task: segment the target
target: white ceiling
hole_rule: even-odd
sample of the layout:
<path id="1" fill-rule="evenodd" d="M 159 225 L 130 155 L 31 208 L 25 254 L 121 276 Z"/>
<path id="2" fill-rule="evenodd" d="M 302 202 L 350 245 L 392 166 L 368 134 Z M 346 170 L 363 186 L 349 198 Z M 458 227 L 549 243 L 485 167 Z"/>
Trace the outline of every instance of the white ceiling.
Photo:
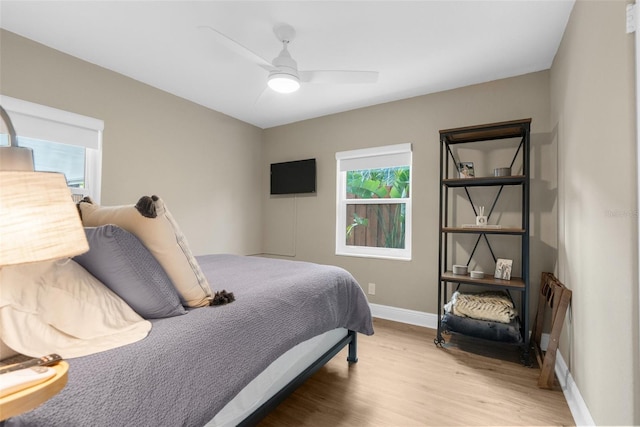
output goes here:
<path id="1" fill-rule="evenodd" d="M 252 124 L 265 128 L 352 109 L 547 69 L 551 66 L 573 6 L 574 0 L 444 1 L 67 1 L 2 1 L 0 5 L 0 27 L 69 54 Z M 380 72 L 376 84 L 304 84 L 298 92 L 286 95 L 273 92 L 266 87 L 267 71 L 223 44 L 205 26 L 213 27 L 271 62 L 282 47 L 272 31 L 277 23 L 289 23 L 298 34 L 288 48 L 301 70 L 370 70 Z"/>

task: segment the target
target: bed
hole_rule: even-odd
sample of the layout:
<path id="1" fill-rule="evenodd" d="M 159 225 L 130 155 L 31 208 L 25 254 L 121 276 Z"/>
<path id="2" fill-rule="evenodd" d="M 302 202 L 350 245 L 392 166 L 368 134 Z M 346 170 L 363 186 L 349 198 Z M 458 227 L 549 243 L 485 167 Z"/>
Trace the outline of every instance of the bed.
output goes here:
<path id="1" fill-rule="evenodd" d="M 346 271 L 337 267 L 304 262 L 225 254 L 194 257 L 213 288 L 233 292 L 236 300 L 226 305 L 189 308 L 186 314 L 148 320 L 152 326 L 146 337 L 130 344 L 80 357 L 66 358 L 70 366 L 67 385 L 62 391 L 40 407 L 5 421 L 6 426 L 161 426 L 221 426 L 254 425 L 300 384 L 348 344 L 348 363 L 356 362 L 356 333 L 373 335 L 371 314 L 365 295 L 355 279 Z"/>
<path id="2" fill-rule="evenodd" d="M 276 403 L 267 401 L 275 390 L 269 390 L 274 376 L 283 373 L 281 366 L 294 366 L 295 371 L 279 381 L 296 385 L 304 379 L 296 377 L 316 362 L 324 363 L 348 343 L 351 347 L 348 357 L 355 363 L 355 333 L 372 334 L 371 318 L 364 294 L 350 274 L 340 268 L 302 262 L 230 255 L 210 255 L 197 257 L 202 269 L 211 282 L 233 291 L 236 299 L 232 304 L 191 309 L 186 315 L 152 320 L 153 326 L 147 337 L 132 344 L 87 356 L 69 359 L 70 368 L 68 384 L 59 394 L 37 409 L 6 421 L 6 426 L 106 426 L 121 425 L 154 426 L 251 425 L 258 421 Z M 265 371 L 262 386 L 253 381 Z M 252 383 L 255 389 L 242 395 L 243 390 Z M 308 352 L 312 355 L 310 364 L 304 357 Z M 290 360 L 304 360 L 297 364 Z M 232 401 L 240 394 L 240 400 Z"/>

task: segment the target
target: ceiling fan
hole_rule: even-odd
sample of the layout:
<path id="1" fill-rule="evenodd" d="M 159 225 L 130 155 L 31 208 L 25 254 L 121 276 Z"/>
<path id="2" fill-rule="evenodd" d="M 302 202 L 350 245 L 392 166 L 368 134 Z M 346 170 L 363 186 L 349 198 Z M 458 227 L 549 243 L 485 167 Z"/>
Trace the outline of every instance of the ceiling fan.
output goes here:
<path id="1" fill-rule="evenodd" d="M 355 84 L 368 83 L 377 83 L 379 72 L 374 71 L 324 70 L 304 71 L 298 70 L 297 63 L 291 56 L 287 48 L 296 36 L 295 28 L 287 24 L 279 24 L 274 27 L 274 32 L 278 40 L 282 43 L 283 47 L 279 55 L 270 62 L 241 44 L 211 26 L 201 26 L 212 31 L 218 41 L 225 46 L 255 63 L 269 72 L 267 80 L 268 86 L 275 91 L 282 93 L 290 93 L 299 89 L 301 83 Z"/>

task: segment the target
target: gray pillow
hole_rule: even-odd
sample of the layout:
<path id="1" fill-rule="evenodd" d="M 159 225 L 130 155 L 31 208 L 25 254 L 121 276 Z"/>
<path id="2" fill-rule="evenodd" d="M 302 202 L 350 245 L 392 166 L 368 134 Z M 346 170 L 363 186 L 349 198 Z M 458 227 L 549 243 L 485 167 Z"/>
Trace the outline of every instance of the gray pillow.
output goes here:
<path id="1" fill-rule="evenodd" d="M 176 289 L 159 263 L 149 251 L 136 236 L 117 226 L 111 224 L 98 227 L 86 227 L 85 232 L 90 248 L 88 252 L 73 259 L 120 297 L 135 311 L 145 319 L 170 317 L 186 313 Z"/>

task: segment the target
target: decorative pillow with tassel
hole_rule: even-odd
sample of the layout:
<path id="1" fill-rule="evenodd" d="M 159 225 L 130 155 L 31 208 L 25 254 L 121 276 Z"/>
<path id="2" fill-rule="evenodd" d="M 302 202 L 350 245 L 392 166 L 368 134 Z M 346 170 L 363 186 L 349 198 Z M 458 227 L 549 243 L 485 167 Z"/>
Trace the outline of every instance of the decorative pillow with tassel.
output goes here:
<path id="1" fill-rule="evenodd" d="M 229 302 L 233 301 L 233 294 L 224 293 L 215 300 L 209 284 L 177 224 L 162 200 L 157 195 L 141 197 L 135 206 L 102 207 L 95 204 L 87 197 L 77 204 L 85 227 L 94 227 L 110 224 L 114 224 L 134 234 L 147 248 L 154 256 L 168 275 L 179 294 L 183 305 L 187 307 L 200 307 Z M 231 294 L 231 301 L 227 296 Z"/>

